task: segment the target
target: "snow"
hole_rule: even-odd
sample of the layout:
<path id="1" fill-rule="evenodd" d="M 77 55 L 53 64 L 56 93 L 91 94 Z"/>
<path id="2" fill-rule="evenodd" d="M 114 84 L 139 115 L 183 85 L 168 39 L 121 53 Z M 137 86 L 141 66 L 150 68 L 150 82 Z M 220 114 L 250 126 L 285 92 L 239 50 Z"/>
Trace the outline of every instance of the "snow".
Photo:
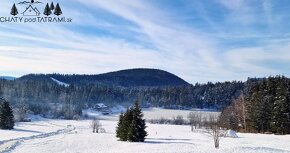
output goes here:
<path id="1" fill-rule="evenodd" d="M 209 117 L 209 115 L 219 116 L 220 112 L 211 111 L 207 110 L 177 110 L 158 108 L 144 108 L 146 109 L 142 109 L 142 110 L 144 114 L 144 118 L 147 120 L 155 119 L 159 119 L 163 118 L 170 119 L 179 115 L 183 116 L 184 119 L 187 119 L 187 117 L 190 112 L 194 112 L 201 113 L 202 117 Z M 119 117 L 120 112 L 124 112 L 127 110 L 123 107 L 121 106 L 117 106 L 109 109 L 113 112 L 109 115 L 102 115 L 102 112 L 94 110 L 95 109 L 86 109 L 82 111 L 85 116 L 85 114 L 90 118 L 96 118 L 106 120 L 112 120 L 117 121 Z"/>
<path id="2" fill-rule="evenodd" d="M 42 119 L 27 123 L 19 123 L 15 128 L 17 129 L 9 131 L 5 130 L 0 130 L 0 153 L 4 150 L 14 153 L 49 153 L 53 152 L 58 153 L 137 153 L 143 153 L 290 153 L 290 135 L 283 136 L 259 134 L 254 134 L 238 133 L 239 137 L 234 139 L 229 137 L 221 138 L 219 150 L 214 148 L 213 139 L 211 136 L 202 130 L 196 130 L 192 132 L 190 126 L 170 125 L 161 125 L 147 124 L 148 137 L 144 143 L 119 142 L 115 136 L 115 132 L 117 121 L 105 120 L 101 120 L 101 123 L 106 131 L 106 133 L 92 133 L 90 126 L 91 121 L 89 120 L 72 121 L 64 120 L 55 120 Z"/>
<path id="3" fill-rule="evenodd" d="M 229 137 L 234 138 L 238 138 L 238 134 L 237 136 L 236 131 L 232 130 L 228 130 L 226 136 Z"/>
<path id="4" fill-rule="evenodd" d="M 208 117 L 209 115 L 213 115 L 216 116 L 220 114 L 220 112 L 211 111 L 205 110 L 206 111 L 202 110 L 175 110 L 171 109 L 153 108 L 149 108 L 147 109 L 143 109 L 144 115 L 146 119 L 161 119 L 159 118 L 172 119 L 174 115 L 175 117 L 179 115 L 182 116 L 183 116 L 184 119 L 186 119 L 190 112 L 195 112 L 200 113 L 203 115 L 201 116 Z"/>
<path id="5" fill-rule="evenodd" d="M 62 82 L 51 77 L 51 79 L 59 85 L 67 87 L 69 86 L 69 84 Z"/>

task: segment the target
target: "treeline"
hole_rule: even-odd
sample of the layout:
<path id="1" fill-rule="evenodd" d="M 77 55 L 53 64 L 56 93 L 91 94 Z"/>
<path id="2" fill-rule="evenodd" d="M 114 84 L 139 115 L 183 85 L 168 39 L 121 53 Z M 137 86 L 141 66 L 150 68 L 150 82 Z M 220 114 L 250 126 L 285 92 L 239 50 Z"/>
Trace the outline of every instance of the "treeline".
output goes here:
<path id="1" fill-rule="evenodd" d="M 226 108 L 223 112 L 221 116 L 225 126 L 232 129 L 248 132 L 268 133 L 285 134 L 290 134 L 290 79 L 283 76 L 277 76 L 273 77 L 265 78 L 253 81 L 254 80 L 249 80 L 243 94 L 232 103 L 230 107 Z"/>
<path id="2" fill-rule="evenodd" d="M 169 107 L 174 105 L 183 106 L 189 108 L 204 108 L 221 109 L 230 105 L 231 101 L 240 94 L 244 87 L 244 83 L 235 81 L 231 82 L 199 84 L 182 86 L 156 87 L 131 87 L 109 86 L 93 84 L 71 84 L 67 87 L 58 84 L 51 79 L 46 77 L 44 78 L 40 75 L 31 79 L 17 79 L 11 82 L 0 78 L 0 96 L 11 102 L 14 108 L 20 108 L 21 113 L 27 110 L 21 110 L 22 108 L 26 108 L 36 114 L 40 114 L 53 117 L 63 117 L 70 120 L 75 115 L 80 115 L 82 109 L 92 107 L 97 103 L 103 103 L 109 106 L 114 106 L 117 104 L 127 106 L 131 105 L 132 101 L 139 100 L 141 105 L 148 104 L 152 106 L 162 106 Z"/>

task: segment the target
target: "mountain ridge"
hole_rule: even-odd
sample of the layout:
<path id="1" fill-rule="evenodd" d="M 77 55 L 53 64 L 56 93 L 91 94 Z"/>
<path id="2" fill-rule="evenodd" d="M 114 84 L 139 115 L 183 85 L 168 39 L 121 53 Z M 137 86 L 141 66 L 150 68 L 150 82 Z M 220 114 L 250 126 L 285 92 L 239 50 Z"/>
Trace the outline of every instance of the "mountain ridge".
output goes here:
<path id="1" fill-rule="evenodd" d="M 191 85 L 181 78 L 174 74 L 166 71 L 157 69 L 139 68 L 134 69 L 128 69 L 99 74 L 86 75 L 84 74 L 71 74 L 73 75 L 65 74 L 55 74 L 57 73 L 49 74 L 31 74 L 25 75 L 19 78 L 19 80 L 40 80 L 53 78 L 62 82 L 69 84 L 79 84 L 77 85 L 83 84 L 85 85 L 90 84 L 94 84 L 111 86 L 132 87 L 150 87 L 173 86 L 178 86 Z"/>

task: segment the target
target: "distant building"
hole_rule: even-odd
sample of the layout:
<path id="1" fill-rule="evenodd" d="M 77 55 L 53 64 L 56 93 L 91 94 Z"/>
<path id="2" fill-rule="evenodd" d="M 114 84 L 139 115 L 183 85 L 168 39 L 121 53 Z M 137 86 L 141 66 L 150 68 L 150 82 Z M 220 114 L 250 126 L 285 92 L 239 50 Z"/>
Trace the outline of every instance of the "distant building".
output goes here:
<path id="1" fill-rule="evenodd" d="M 34 8 L 33 9 L 32 5 L 29 5 L 26 9 L 22 14 L 24 15 L 22 16 L 39 16 L 41 14 L 37 8 L 36 7 Z"/>
<path id="2" fill-rule="evenodd" d="M 96 111 L 101 111 L 101 110 L 109 108 L 104 104 L 102 103 L 97 103 L 96 105 L 95 103 L 94 109 L 98 110 Z"/>
<path id="3" fill-rule="evenodd" d="M 111 113 L 111 109 L 110 111 L 109 107 L 102 103 L 97 103 L 94 107 L 95 110 L 101 112 L 102 112 L 103 115 L 109 115 Z"/>

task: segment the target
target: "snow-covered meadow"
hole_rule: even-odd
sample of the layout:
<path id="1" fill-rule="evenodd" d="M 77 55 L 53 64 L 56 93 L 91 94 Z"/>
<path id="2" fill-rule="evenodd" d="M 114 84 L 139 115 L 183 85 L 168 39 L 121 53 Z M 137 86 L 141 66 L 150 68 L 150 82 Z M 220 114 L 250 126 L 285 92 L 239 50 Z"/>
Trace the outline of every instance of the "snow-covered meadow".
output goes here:
<path id="1" fill-rule="evenodd" d="M 186 120 L 190 112 L 194 112 L 201 113 L 203 117 L 208 117 L 211 115 L 217 116 L 221 113 L 219 112 L 218 112 L 210 110 L 197 110 L 199 109 L 193 110 L 176 110 L 170 109 L 156 108 L 152 107 L 154 108 L 147 108 L 143 109 L 144 117 L 146 120 L 166 118 L 164 119 L 173 119 L 171 118 L 178 116 L 182 116 Z M 124 112 L 127 110 L 123 107 L 119 106 L 112 109 L 112 114 L 108 115 L 102 115 L 102 113 L 91 109 L 85 110 L 83 110 L 83 114 L 88 114 L 86 115 L 92 118 L 92 117 L 96 117 L 100 119 L 107 120 L 113 120 L 117 121 L 119 117 L 120 112 Z"/>
<path id="2" fill-rule="evenodd" d="M 40 118 L 36 118 L 33 122 L 19 123 L 15 126 L 15 129 L 10 131 L 4 130 L 0 130 L 0 152 L 23 153 L 138 153 L 210 153 L 214 152 L 221 153 L 282 153 L 290 153 L 290 135 L 283 136 L 259 134 L 246 134 L 238 133 L 239 138 L 231 138 L 227 137 L 221 139 L 219 150 L 214 148 L 213 139 L 210 135 L 200 130 L 196 130 L 192 132 L 190 126 L 168 125 L 156 125 L 147 123 L 148 128 L 147 129 L 149 135 L 144 143 L 139 143 L 119 142 L 115 136 L 115 129 L 118 121 L 113 120 L 101 120 L 101 123 L 106 131 L 106 133 L 92 133 L 92 129 L 90 127 L 90 120 L 71 121 L 65 120 L 53 120 Z"/>

